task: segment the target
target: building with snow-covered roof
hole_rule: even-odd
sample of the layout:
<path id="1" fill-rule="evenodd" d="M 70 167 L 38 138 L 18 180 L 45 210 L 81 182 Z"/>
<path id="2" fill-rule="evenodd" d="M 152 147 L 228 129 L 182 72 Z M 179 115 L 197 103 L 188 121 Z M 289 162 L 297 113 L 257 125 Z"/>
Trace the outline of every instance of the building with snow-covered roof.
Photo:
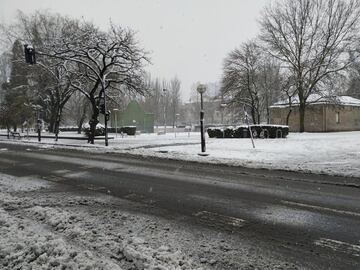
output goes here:
<path id="1" fill-rule="evenodd" d="M 337 96 L 323 97 L 319 95 L 311 95 L 308 100 L 308 104 L 305 113 L 305 132 L 322 132 L 345 131 L 349 131 L 360 130 L 360 100 L 349 96 Z M 289 117 L 288 125 L 289 125 L 291 131 L 299 131 L 300 124 L 299 123 L 299 104 L 298 99 L 294 98 L 292 101 L 290 106 L 289 102 L 284 100 L 276 103 L 270 107 L 271 117 L 271 123 L 282 125 L 287 125 L 287 118 Z"/>

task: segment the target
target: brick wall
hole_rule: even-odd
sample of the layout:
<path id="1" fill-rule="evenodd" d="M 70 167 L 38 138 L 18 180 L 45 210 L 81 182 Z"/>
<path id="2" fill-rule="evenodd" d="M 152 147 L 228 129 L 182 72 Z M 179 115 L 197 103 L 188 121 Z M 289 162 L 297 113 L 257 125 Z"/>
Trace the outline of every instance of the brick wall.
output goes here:
<path id="1" fill-rule="evenodd" d="M 317 104 L 315 105 L 310 105 L 306 108 L 305 117 L 305 131 L 308 132 L 345 131 L 360 130 L 360 107 L 352 106 L 326 105 Z M 283 108 L 271 108 L 271 123 L 275 124 L 286 125 L 286 118 L 290 108 L 285 107 Z M 289 125 L 290 131 L 297 132 L 299 131 L 299 114 L 298 107 L 293 107 L 291 115 L 289 119 Z M 335 115 L 338 114 L 338 117 Z"/>

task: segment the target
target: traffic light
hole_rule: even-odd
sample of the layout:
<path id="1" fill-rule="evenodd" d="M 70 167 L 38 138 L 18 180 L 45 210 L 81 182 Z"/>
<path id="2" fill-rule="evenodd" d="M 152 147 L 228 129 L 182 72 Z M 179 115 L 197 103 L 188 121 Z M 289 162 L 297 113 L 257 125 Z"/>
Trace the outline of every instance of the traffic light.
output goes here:
<path id="1" fill-rule="evenodd" d="M 36 64 L 36 61 L 35 50 L 31 45 L 25 44 L 24 47 L 25 59 L 26 63 L 31 64 L 31 65 Z"/>
<path id="2" fill-rule="evenodd" d="M 110 120 L 110 116 L 111 112 L 108 110 L 105 115 L 106 121 L 109 121 Z"/>

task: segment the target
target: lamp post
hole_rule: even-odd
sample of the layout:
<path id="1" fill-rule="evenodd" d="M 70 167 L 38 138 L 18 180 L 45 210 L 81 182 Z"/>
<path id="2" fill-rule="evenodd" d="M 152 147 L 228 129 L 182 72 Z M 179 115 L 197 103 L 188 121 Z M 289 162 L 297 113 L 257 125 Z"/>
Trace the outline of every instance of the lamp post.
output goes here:
<path id="1" fill-rule="evenodd" d="M 203 100 L 203 95 L 206 91 L 206 86 L 202 84 L 200 84 L 197 88 L 197 90 L 200 95 L 200 119 L 201 137 L 201 152 L 204 153 L 206 152 L 205 138 L 204 125 L 204 117 Z"/>
<path id="2" fill-rule="evenodd" d="M 40 105 L 36 105 L 34 108 L 36 109 L 36 115 L 37 113 L 36 118 L 37 118 L 36 123 L 36 127 L 38 138 L 38 142 L 41 142 L 41 137 L 42 121 L 40 116 L 41 112 L 41 107 Z"/>
<path id="3" fill-rule="evenodd" d="M 116 133 L 115 137 L 117 138 L 117 115 L 118 109 L 114 108 L 113 110 L 115 113 L 114 112 L 115 118 L 115 133 Z"/>
<path id="4" fill-rule="evenodd" d="M 164 121 L 164 134 L 166 134 L 166 95 L 167 89 L 163 89 L 163 95 L 164 107 L 163 111 Z"/>
<path id="5" fill-rule="evenodd" d="M 250 132 L 250 136 L 253 148 L 255 148 L 254 140 L 253 139 L 253 135 L 249 121 L 249 119 L 248 115 L 246 111 L 245 104 L 244 106 L 244 112 L 245 118 L 245 122 L 248 126 L 249 132 Z"/>
<path id="6" fill-rule="evenodd" d="M 41 136 L 42 122 L 40 118 L 40 111 L 38 111 L 37 114 L 37 130 L 38 138 L 38 142 L 41 142 Z"/>

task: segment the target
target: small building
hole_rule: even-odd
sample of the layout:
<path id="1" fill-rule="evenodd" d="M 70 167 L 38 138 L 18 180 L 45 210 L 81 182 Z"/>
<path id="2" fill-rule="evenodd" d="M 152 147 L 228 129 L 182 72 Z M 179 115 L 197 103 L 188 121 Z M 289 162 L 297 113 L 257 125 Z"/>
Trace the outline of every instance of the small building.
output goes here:
<path id="1" fill-rule="evenodd" d="M 306 106 L 305 115 L 305 132 L 325 132 L 348 131 L 353 131 L 360 130 L 360 100 L 347 96 L 342 96 L 322 97 L 318 95 L 311 95 L 308 100 L 309 104 Z M 288 102 L 282 101 L 276 103 L 270 107 L 271 121 L 272 124 L 286 125 L 286 121 L 290 108 L 291 112 L 288 124 L 291 131 L 298 132 L 300 127 L 299 122 L 299 102 L 295 99 L 290 107 Z"/>
<path id="2" fill-rule="evenodd" d="M 136 126 L 138 131 L 146 133 L 154 133 L 154 114 L 150 113 L 146 113 L 141 107 L 137 101 L 133 100 L 128 105 L 124 111 L 120 112 L 114 112 L 112 114 L 111 122 L 113 127 L 115 127 L 115 119 L 116 117 L 117 124 L 118 127 L 129 126 Z M 115 117 L 115 113 L 117 114 Z"/>

